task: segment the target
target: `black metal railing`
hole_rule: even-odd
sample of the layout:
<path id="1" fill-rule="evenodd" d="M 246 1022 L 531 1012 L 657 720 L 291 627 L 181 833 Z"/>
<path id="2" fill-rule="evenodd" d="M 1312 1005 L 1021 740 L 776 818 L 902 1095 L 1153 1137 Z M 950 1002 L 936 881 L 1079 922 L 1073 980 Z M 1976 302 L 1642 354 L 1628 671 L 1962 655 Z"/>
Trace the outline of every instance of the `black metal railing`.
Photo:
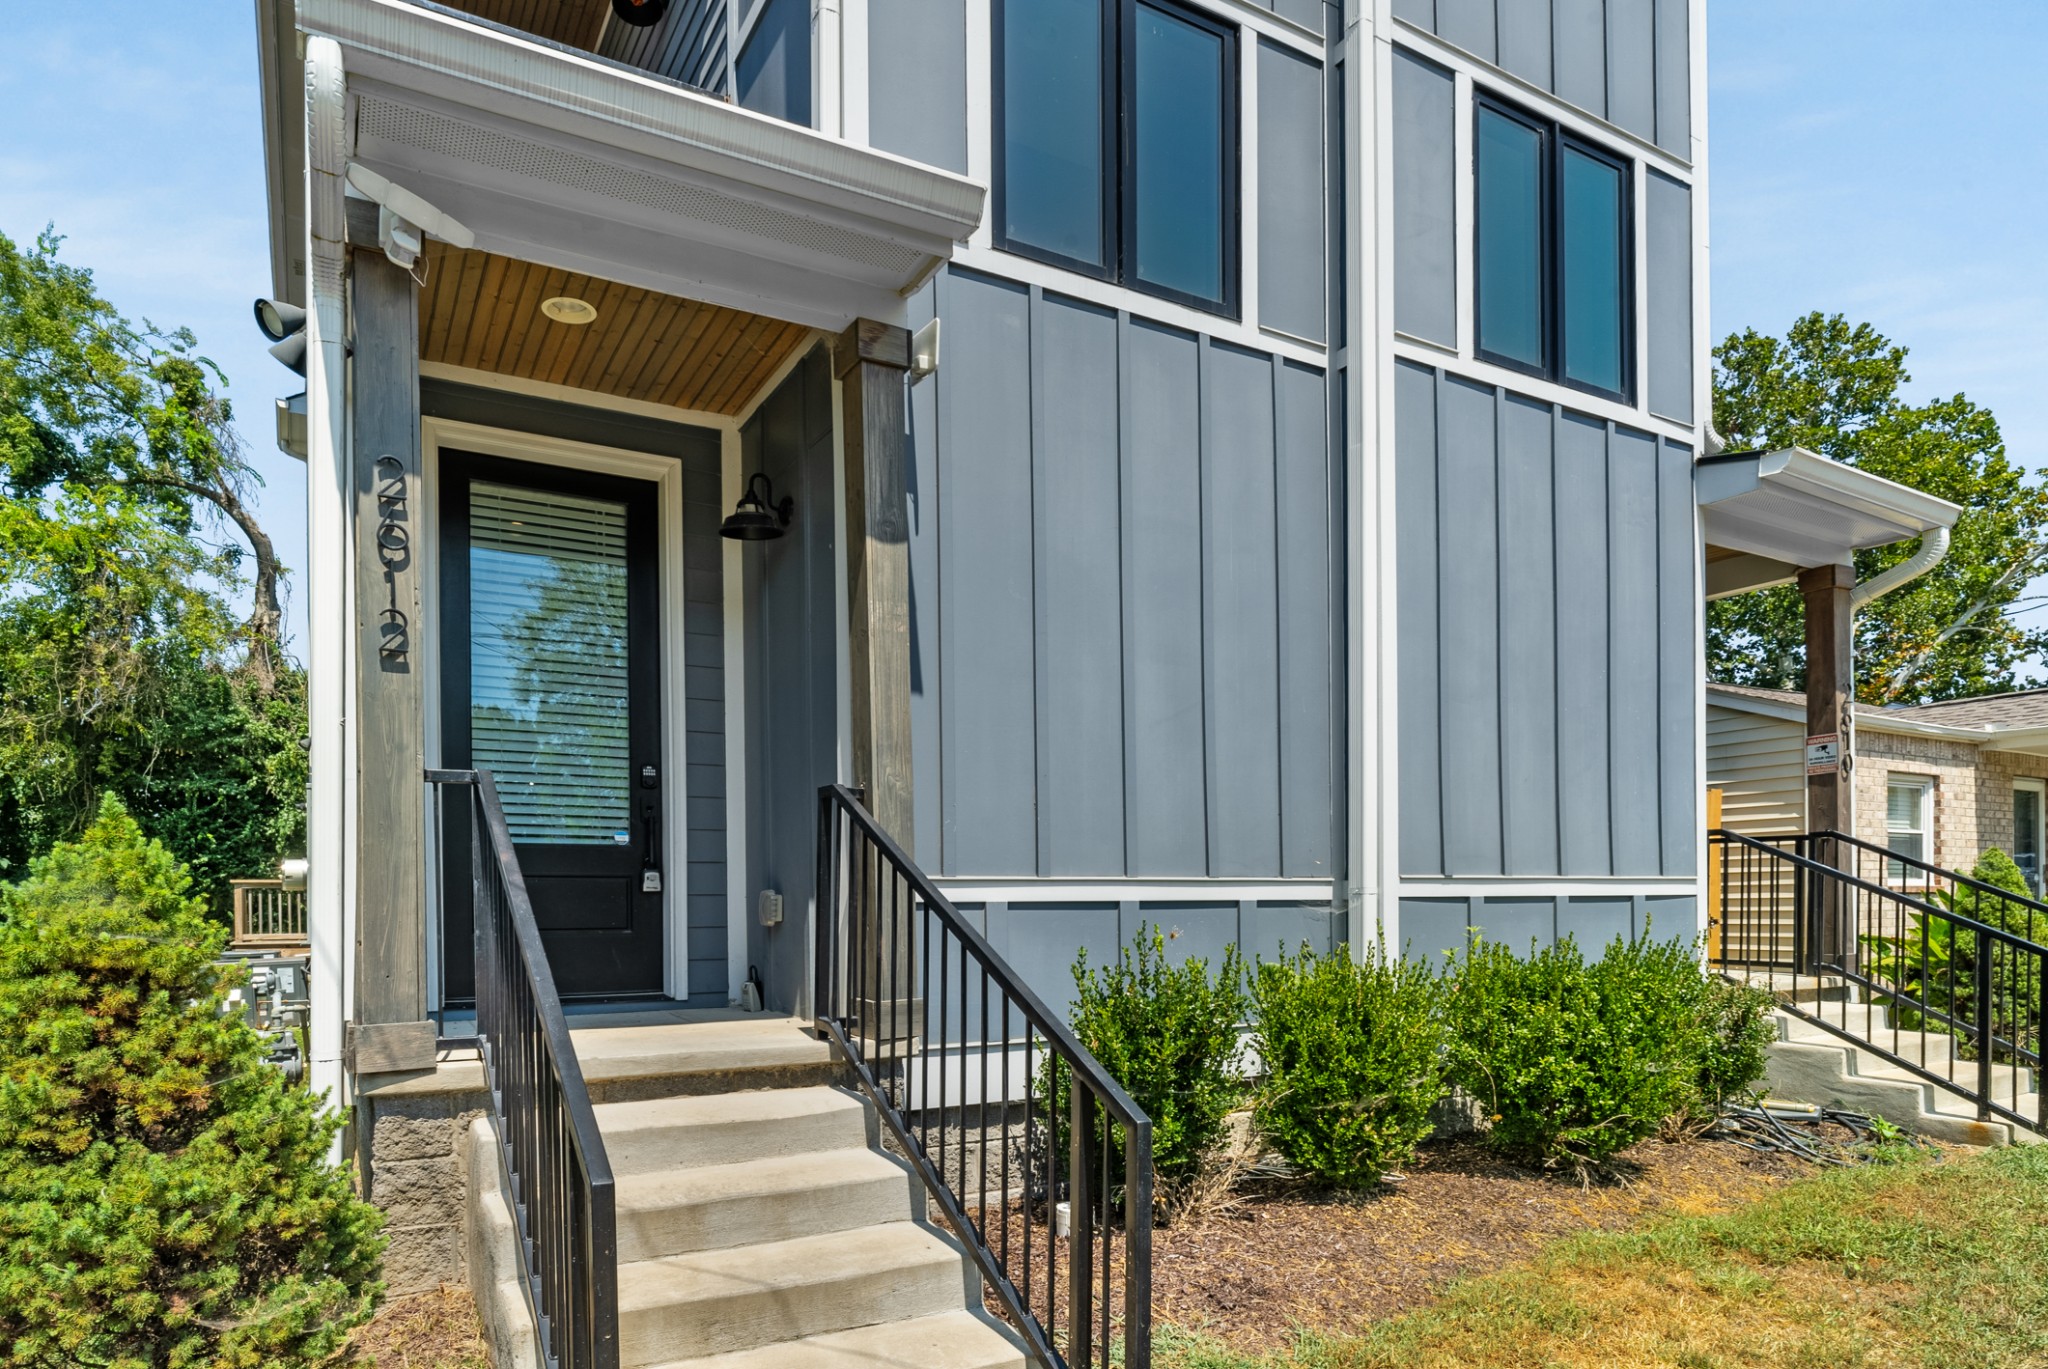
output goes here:
<path id="1" fill-rule="evenodd" d="M 815 1003 L 818 1026 L 847 1056 L 859 1081 L 984 1277 L 988 1300 L 1046 1364 L 1085 1369 L 1117 1363 L 1135 1369 L 1151 1364 L 1152 1123 L 1052 1011 L 918 868 L 845 786 L 829 786 L 820 791 Z"/>
<path id="2" fill-rule="evenodd" d="M 477 1036 L 511 1198 L 522 1275 L 544 1363 L 551 1369 L 616 1369 L 619 1364 L 615 1195 L 613 1177 L 493 779 L 489 770 L 428 770 L 427 781 L 440 787 L 465 787 L 471 796 L 470 863 L 473 874 Z"/>
<path id="3" fill-rule="evenodd" d="M 1890 888 L 1902 894 L 1921 897 L 1945 896 L 1954 900 L 1977 919 L 2038 944 L 2048 945 L 2048 903 L 2026 894 L 2017 893 L 1840 832 L 1828 831 L 1814 834 L 1825 841 L 1835 857 L 1831 862 L 1855 877 Z"/>
<path id="4" fill-rule="evenodd" d="M 1718 830 L 1709 833 L 1722 924 L 1710 955 L 1718 968 L 1772 988 L 1783 1009 L 1975 1103 L 1980 1114 L 2048 1131 L 2048 1095 L 2036 1094 L 2044 1022 L 2048 1022 L 2048 947 L 2003 925 L 2005 892 L 1933 866 L 1917 885 L 1879 878 L 1884 849 L 1830 832 L 1758 837 Z M 2021 927 L 2033 926 L 2026 907 L 2011 914 Z"/>

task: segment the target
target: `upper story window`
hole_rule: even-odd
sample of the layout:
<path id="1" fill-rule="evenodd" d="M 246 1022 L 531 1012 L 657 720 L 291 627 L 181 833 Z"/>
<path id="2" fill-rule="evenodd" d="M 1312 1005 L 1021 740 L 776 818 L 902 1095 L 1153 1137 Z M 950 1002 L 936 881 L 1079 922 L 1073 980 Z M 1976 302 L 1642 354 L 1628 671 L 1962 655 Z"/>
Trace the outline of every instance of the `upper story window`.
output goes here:
<path id="1" fill-rule="evenodd" d="M 1235 311 L 1238 280 L 1238 128 L 1236 30 L 1164 0 L 996 0 L 995 231 L 999 247 L 1213 312 Z"/>
<path id="2" fill-rule="evenodd" d="M 1627 400 L 1631 385 L 1632 262 L 1628 164 L 1561 131 L 1557 126 L 1485 98 L 1478 103 L 1475 136 L 1475 282 L 1478 352 L 1487 359 L 1583 389 Z"/>

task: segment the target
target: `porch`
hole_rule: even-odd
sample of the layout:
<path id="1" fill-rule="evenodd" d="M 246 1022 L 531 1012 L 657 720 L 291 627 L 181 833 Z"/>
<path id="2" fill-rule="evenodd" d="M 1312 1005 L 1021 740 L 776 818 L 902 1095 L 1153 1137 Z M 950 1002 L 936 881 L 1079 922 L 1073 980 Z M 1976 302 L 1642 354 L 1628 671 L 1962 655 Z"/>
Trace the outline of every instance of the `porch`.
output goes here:
<path id="1" fill-rule="evenodd" d="M 975 182 L 760 115 L 561 42 L 402 0 L 304 0 L 262 7 L 278 299 L 306 307 L 304 441 L 309 468 L 308 658 L 313 739 L 307 926 L 313 968 L 312 1081 L 342 1100 L 431 1067 L 469 997 L 470 841 L 423 780 L 432 767 L 494 768 L 565 998 L 724 1009 L 753 972 L 770 1008 L 808 1007 L 805 950 L 817 784 L 851 772 L 895 829 L 908 836 L 908 689 L 903 423 L 910 346 L 905 299 L 979 223 L 984 191 Z M 743 494 L 773 489 L 775 541 L 741 542 L 718 536 Z M 781 891 L 791 930 L 756 918 L 754 889 Z"/>

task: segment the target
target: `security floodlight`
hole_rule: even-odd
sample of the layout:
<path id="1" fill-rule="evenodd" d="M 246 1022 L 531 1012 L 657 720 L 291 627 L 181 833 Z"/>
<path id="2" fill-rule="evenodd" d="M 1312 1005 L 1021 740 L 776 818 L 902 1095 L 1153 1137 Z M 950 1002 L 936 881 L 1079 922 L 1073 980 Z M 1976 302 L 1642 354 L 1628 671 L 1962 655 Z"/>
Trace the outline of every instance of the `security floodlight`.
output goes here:
<path id="1" fill-rule="evenodd" d="M 306 312 L 304 308 L 286 302 L 263 298 L 254 301 L 254 313 L 259 329 L 273 342 L 282 342 L 289 336 L 302 330 L 305 326 Z"/>

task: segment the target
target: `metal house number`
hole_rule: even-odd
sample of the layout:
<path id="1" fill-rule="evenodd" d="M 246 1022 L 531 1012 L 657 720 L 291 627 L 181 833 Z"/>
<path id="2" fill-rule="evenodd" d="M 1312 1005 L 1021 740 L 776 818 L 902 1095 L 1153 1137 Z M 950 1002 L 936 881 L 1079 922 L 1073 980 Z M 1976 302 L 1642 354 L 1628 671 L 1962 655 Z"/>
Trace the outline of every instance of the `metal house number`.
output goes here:
<path id="1" fill-rule="evenodd" d="M 404 669 L 410 652 L 410 625 L 408 615 L 398 605 L 398 576 L 410 567 L 410 534 L 407 522 L 406 466 L 400 458 L 385 454 L 374 462 L 374 480 L 378 519 L 375 535 L 377 557 L 382 566 L 388 593 L 388 604 L 380 612 L 378 657 L 392 669 Z"/>

